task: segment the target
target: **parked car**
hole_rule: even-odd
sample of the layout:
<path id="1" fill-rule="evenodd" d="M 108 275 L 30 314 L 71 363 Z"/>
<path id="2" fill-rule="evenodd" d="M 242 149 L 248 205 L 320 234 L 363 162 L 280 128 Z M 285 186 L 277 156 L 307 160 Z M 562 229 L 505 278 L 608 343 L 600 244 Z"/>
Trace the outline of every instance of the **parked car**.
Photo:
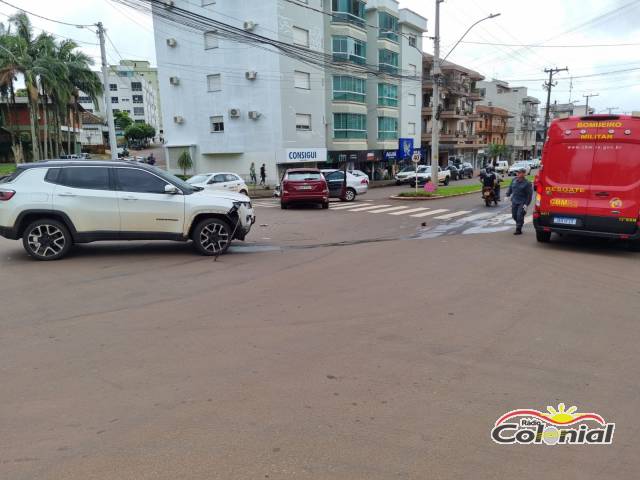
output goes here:
<path id="1" fill-rule="evenodd" d="M 470 179 L 473 178 L 474 174 L 474 169 L 471 163 L 465 162 L 461 164 L 460 163 L 459 172 L 461 178 L 462 178 L 466 177 Z"/>
<path id="2" fill-rule="evenodd" d="M 577 235 L 626 240 L 636 249 L 640 248 L 640 131 L 640 115 L 591 115 L 587 117 L 571 117 L 551 122 L 542 160 L 544 167 L 538 175 L 533 216 L 537 240 L 541 242 L 549 242 L 552 233 Z M 614 125 L 606 136 L 601 134 L 603 123 Z"/>
<path id="3" fill-rule="evenodd" d="M 540 168 L 541 163 L 541 159 L 538 157 L 531 160 L 531 165 L 532 169 Z"/>
<path id="4" fill-rule="evenodd" d="M 348 172 L 347 173 L 347 187 L 345 192 L 343 194 L 344 176 L 344 170 L 324 169 L 320 172 L 322 172 L 328 184 L 330 198 L 339 198 L 344 201 L 354 201 L 358 195 L 367 194 L 369 181 L 368 178 L 360 177 Z"/>
<path id="5" fill-rule="evenodd" d="M 311 168 L 299 168 L 295 169 L 288 169 L 283 176 L 280 189 L 281 209 L 287 209 L 291 204 L 300 203 L 314 203 L 319 204 L 326 210 L 329 206 L 329 189 L 325 178 L 319 169 Z"/>
<path id="6" fill-rule="evenodd" d="M 499 173 L 504 174 L 508 172 L 509 167 L 509 163 L 506 161 L 497 161 L 494 166 L 494 170 Z"/>
<path id="7" fill-rule="evenodd" d="M 454 164 L 450 164 L 443 168 L 448 171 L 449 171 L 451 179 L 452 180 L 454 181 L 460 179 L 460 171 Z"/>
<path id="8" fill-rule="evenodd" d="M 15 240 L 22 238 L 23 245 L 28 254 L 39 260 L 57 260 L 67 255 L 74 244 L 106 240 L 159 240 L 192 241 L 197 251 L 205 255 L 218 255 L 224 253 L 234 239 L 244 240 L 255 220 L 254 212 L 249 197 L 232 192 L 211 191 L 191 185 L 164 171 L 154 167 L 121 161 L 49 161 L 19 165 L 15 172 L 0 183 L 0 236 Z"/>
<path id="9" fill-rule="evenodd" d="M 423 171 L 429 166 L 425 165 L 418 165 L 417 167 L 414 165 L 410 165 L 403 168 L 395 175 L 396 185 L 400 185 L 405 183 L 409 183 L 411 180 L 411 178 L 414 178 L 416 174 L 416 167 L 419 172 Z"/>
<path id="10" fill-rule="evenodd" d="M 418 173 L 417 180 L 419 186 L 425 184 L 431 180 L 431 166 L 427 166 L 424 170 Z M 440 167 L 438 167 L 438 179 L 439 183 L 443 183 L 444 185 L 448 185 L 450 181 L 450 173 L 448 170 L 444 170 Z M 411 187 L 416 187 L 416 180 L 415 176 L 409 182 Z"/>
<path id="11" fill-rule="evenodd" d="M 60 159 L 65 159 L 69 160 L 82 159 L 82 158 L 80 155 L 76 154 L 62 154 L 64 155 L 60 155 Z"/>
<path id="12" fill-rule="evenodd" d="M 508 172 L 508 176 L 516 176 L 517 172 L 522 168 L 526 168 L 526 175 L 529 175 L 531 172 L 531 167 L 528 161 L 520 161 L 515 163 L 509 168 Z"/>
<path id="13" fill-rule="evenodd" d="M 230 172 L 218 172 L 214 173 L 208 173 L 195 175 L 188 179 L 187 183 L 207 189 L 232 191 L 247 195 L 249 190 L 244 180 L 237 174 Z"/>
<path id="14" fill-rule="evenodd" d="M 367 179 L 367 181 L 370 181 L 369 175 L 364 172 L 360 170 L 349 170 L 349 174 L 350 173 L 358 177 L 363 177 Z"/>

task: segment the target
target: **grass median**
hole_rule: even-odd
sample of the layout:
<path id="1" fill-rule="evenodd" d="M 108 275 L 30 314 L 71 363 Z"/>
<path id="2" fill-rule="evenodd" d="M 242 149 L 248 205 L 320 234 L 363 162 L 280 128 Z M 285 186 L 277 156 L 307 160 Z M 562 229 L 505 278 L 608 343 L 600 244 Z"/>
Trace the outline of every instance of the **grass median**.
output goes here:
<path id="1" fill-rule="evenodd" d="M 471 193 L 478 193 L 482 191 L 482 186 L 480 182 L 476 184 L 470 185 L 457 185 L 439 186 L 436 192 L 427 192 L 421 187 L 418 188 L 417 192 L 414 190 L 402 192 L 397 196 L 406 198 L 437 197 L 446 197 Z M 501 188 L 508 188 L 513 179 L 514 178 L 504 178 L 501 183 Z M 529 181 L 533 181 L 534 175 L 530 175 L 526 177 Z"/>
<path id="2" fill-rule="evenodd" d="M 13 172 L 16 168 L 15 164 L 0 164 L 0 176 L 8 175 L 9 174 Z"/>

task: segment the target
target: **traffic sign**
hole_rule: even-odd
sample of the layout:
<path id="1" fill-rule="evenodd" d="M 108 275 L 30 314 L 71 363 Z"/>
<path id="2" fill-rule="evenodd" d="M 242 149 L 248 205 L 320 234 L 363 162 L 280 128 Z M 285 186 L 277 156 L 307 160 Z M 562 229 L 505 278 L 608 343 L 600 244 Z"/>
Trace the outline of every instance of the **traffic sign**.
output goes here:
<path id="1" fill-rule="evenodd" d="M 420 163 L 421 159 L 421 154 L 419 153 L 414 153 L 412 156 L 412 162 L 418 164 L 416 163 Z"/>

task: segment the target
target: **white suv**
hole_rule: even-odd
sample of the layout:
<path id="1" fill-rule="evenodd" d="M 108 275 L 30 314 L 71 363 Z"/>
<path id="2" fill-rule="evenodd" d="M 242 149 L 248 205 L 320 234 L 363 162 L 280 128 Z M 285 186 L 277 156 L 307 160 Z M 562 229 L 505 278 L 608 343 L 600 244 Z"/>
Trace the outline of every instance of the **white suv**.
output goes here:
<path id="1" fill-rule="evenodd" d="M 195 248 L 204 255 L 217 255 L 224 253 L 234 238 L 244 240 L 255 220 L 254 211 L 248 197 L 237 193 L 209 191 L 193 186 L 162 170 L 150 166 L 120 161 L 50 161 L 21 165 L 12 175 L 0 179 L 0 235 L 10 239 L 22 239 L 25 250 L 38 260 L 56 260 L 66 255 L 74 243 L 85 243 L 102 240 L 160 240 L 193 241 Z"/>

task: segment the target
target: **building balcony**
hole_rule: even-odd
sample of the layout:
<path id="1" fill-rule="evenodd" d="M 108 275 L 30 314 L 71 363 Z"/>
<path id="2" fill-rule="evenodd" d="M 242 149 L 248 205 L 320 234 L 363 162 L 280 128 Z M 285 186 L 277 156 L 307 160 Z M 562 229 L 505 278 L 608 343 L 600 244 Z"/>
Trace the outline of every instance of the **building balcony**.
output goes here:
<path id="1" fill-rule="evenodd" d="M 467 120 L 475 122 L 483 120 L 482 119 L 482 115 L 478 113 L 470 113 L 472 114 L 468 114 L 466 117 Z"/>
<path id="2" fill-rule="evenodd" d="M 484 99 L 484 98 L 479 89 L 475 88 L 477 89 L 474 89 L 470 90 L 469 95 L 470 100 L 475 101 L 480 101 Z"/>
<path id="3" fill-rule="evenodd" d="M 465 114 L 459 109 L 451 109 L 449 110 L 445 110 L 441 111 L 440 117 L 443 119 L 460 119 L 465 118 Z"/>
<path id="4" fill-rule="evenodd" d="M 430 105 L 429 107 L 422 107 L 421 114 L 423 116 L 431 116 L 433 111 L 433 109 Z"/>

